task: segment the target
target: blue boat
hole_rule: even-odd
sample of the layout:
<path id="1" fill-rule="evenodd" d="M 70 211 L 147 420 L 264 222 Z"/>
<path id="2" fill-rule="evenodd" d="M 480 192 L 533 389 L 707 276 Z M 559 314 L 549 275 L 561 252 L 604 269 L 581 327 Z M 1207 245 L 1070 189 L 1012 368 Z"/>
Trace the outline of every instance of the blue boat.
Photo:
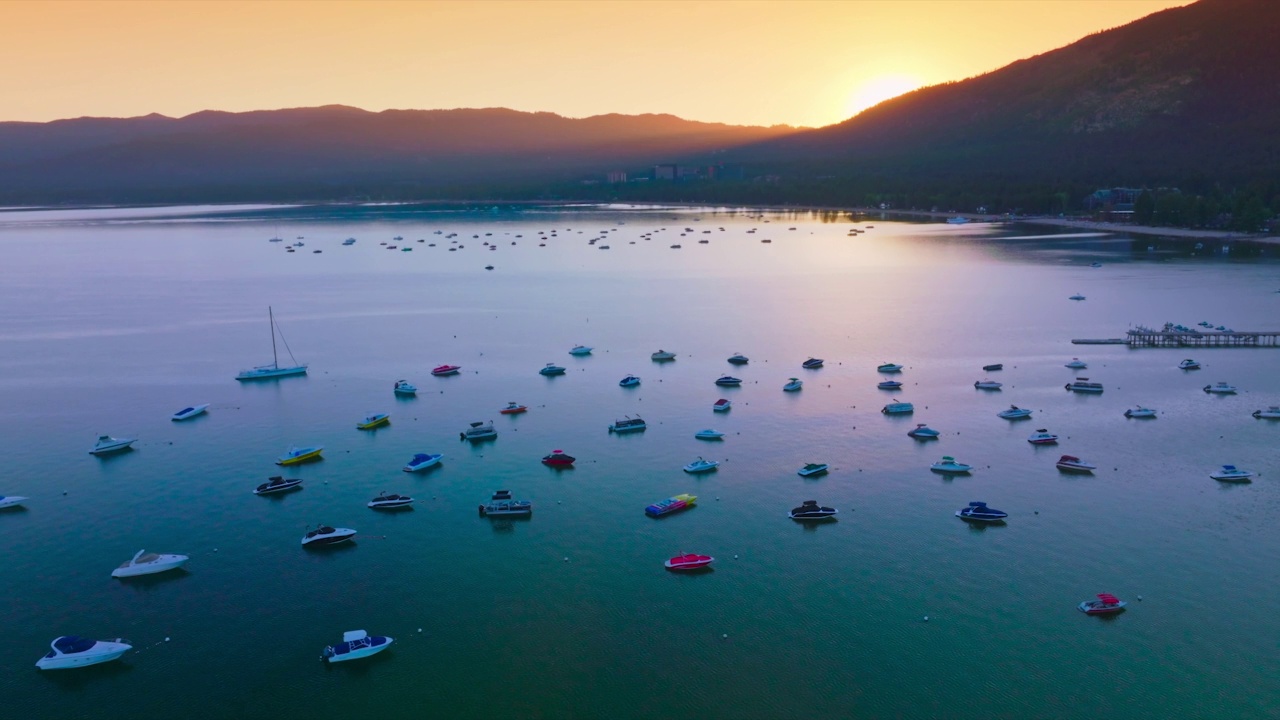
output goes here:
<path id="1" fill-rule="evenodd" d="M 344 641 L 324 648 L 322 659 L 330 663 L 357 659 L 370 656 L 386 649 L 393 642 L 393 638 L 384 636 L 368 636 L 364 630 L 344 632 Z"/>
<path id="2" fill-rule="evenodd" d="M 620 387 L 634 387 L 640 385 L 640 379 L 633 375 L 628 375 L 619 382 Z"/>
<path id="3" fill-rule="evenodd" d="M 988 507 L 985 502 L 971 501 L 966 508 L 956 511 L 955 515 L 966 521 L 987 522 L 999 522 L 1008 517 L 1008 514 L 1002 511 Z"/>

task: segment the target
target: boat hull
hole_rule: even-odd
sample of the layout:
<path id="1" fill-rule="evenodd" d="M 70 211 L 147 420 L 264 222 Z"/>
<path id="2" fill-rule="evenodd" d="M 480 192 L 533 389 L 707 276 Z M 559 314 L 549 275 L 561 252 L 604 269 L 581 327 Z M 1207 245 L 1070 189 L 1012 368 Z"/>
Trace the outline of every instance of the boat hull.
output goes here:
<path id="1" fill-rule="evenodd" d="M 322 448 L 317 450 L 295 456 L 291 456 L 279 458 L 276 462 L 277 465 L 284 466 L 296 465 L 316 460 L 321 459 Z"/>
<path id="2" fill-rule="evenodd" d="M 189 560 L 189 556 L 173 555 L 161 555 L 159 561 L 152 563 L 144 563 L 118 568 L 112 572 L 112 577 L 123 578 L 160 573 L 178 569 L 184 566 Z"/>
<path id="3" fill-rule="evenodd" d="M 133 647 L 125 643 L 98 641 L 90 652 L 65 655 L 57 655 L 53 658 L 43 657 L 36 663 L 37 668 L 44 670 L 60 670 L 80 668 L 116 660 Z"/>
<path id="4" fill-rule="evenodd" d="M 249 381 L 273 379 L 307 374 L 308 367 L 307 365 L 293 367 L 281 368 L 274 367 L 270 368 L 256 368 L 252 370 L 243 371 L 236 376 L 236 380 L 241 381 Z"/>
<path id="5" fill-rule="evenodd" d="M 436 455 L 417 463 L 410 462 L 403 469 L 404 472 L 420 472 L 431 468 L 438 464 L 442 460 L 442 455 Z"/>
<path id="6" fill-rule="evenodd" d="M 97 447 L 90 451 L 90 454 L 98 456 L 108 455 L 125 451 L 130 450 L 134 440 L 129 441 L 99 448 Z"/>

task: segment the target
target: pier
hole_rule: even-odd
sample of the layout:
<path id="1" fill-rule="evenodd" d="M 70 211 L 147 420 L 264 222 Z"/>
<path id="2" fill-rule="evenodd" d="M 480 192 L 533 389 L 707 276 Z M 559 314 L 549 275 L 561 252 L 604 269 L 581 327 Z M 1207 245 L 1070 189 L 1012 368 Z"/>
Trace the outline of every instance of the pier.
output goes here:
<path id="1" fill-rule="evenodd" d="M 1184 328 L 1180 329 L 1170 324 L 1159 330 L 1141 326 L 1128 330 L 1125 338 L 1091 339 L 1073 339 L 1072 344 L 1125 344 L 1132 348 L 1152 347 L 1157 348 L 1235 348 L 1280 347 L 1280 331 L 1218 331 L 1212 330 L 1200 331 Z"/>

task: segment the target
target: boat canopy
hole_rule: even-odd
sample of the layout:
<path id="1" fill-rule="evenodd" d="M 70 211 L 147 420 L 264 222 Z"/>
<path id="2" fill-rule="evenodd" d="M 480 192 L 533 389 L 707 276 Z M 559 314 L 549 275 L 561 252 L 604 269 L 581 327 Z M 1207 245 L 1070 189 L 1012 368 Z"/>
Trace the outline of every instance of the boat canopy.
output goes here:
<path id="1" fill-rule="evenodd" d="M 95 640 L 84 638 L 77 636 L 63 636 L 54 641 L 53 646 L 58 652 L 65 654 L 72 654 L 86 652 L 96 644 Z"/>
<path id="2" fill-rule="evenodd" d="M 1121 600 L 1112 594 L 1106 593 L 1101 593 L 1096 596 L 1104 603 L 1109 604 L 1118 604 Z"/>

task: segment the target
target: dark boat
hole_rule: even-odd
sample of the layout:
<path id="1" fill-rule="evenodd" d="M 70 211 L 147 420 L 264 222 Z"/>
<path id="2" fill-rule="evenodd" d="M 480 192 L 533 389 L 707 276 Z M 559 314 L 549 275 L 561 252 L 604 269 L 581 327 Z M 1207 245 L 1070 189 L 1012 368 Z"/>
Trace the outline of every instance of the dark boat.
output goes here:
<path id="1" fill-rule="evenodd" d="M 261 484 L 254 489 L 254 494 L 258 495 L 262 495 L 299 489 L 303 483 L 303 479 L 286 479 L 281 476 L 274 476 L 269 478 L 268 482 Z"/>
<path id="2" fill-rule="evenodd" d="M 789 512 L 788 517 L 794 520 L 805 521 L 809 521 L 824 520 L 832 518 L 838 513 L 837 509 L 831 507 L 819 506 L 816 500 L 807 500 L 802 502 L 801 506 L 794 508 Z"/>
<path id="3" fill-rule="evenodd" d="M 737 354 L 728 358 L 728 363 L 735 365 L 744 365 L 749 363 L 749 359 L 745 356 L 740 354 Z"/>
<path id="4" fill-rule="evenodd" d="M 321 525 L 310 531 L 302 538 L 301 543 L 304 547 L 318 547 L 334 545 L 351 540 L 357 534 L 354 529 L 344 528 L 336 528 L 329 526 Z"/>
<path id="5" fill-rule="evenodd" d="M 955 515 L 966 521 L 989 522 L 987 523 L 1000 522 L 1007 518 L 1008 514 L 1002 511 L 988 507 L 986 503 L 974 501 L 969 503 L 968 507 L 956 511 Z"/>
<path id="6" fill-rule="evenodd" d="M 988 372 L 995 371 L 999 371 L 1003 369 L 1003 365 L 998 363 L 996 364 L 984 365 L 982 369 Z"/>
<path id="7" fill-rule="evenodd" d="M 412 497 L 405 495 L 393 494 L 389 495 L 384 492 L 369 502 L 367 506 L 373 509 L 390 509 L 407 507 L 415 501 Z"/>
<path id="8" fill-rule="evenodd" d="M 563 467 L 573 465 L 576 459 L 572 456 L 566 454 L 561 450 L 557 449 L 552 451 L 553 452 L 542 458 L 542 463 L 549 466 L 559 466 Z"/>
<path id="9" fill-rule="evenodd" d="M 741 379 L 732 376 L 724 375 L 715 381 L 715 385 L 720 386 L 738 386 L 742 383 Z"/>
<path id="10" fill-rule="evenodd" d="M 816 369 L 822 367 L 824 363 L 824 360 L 815 358 L 810 358 L 802 363 L 802 367 L 806 369 Z"/>

